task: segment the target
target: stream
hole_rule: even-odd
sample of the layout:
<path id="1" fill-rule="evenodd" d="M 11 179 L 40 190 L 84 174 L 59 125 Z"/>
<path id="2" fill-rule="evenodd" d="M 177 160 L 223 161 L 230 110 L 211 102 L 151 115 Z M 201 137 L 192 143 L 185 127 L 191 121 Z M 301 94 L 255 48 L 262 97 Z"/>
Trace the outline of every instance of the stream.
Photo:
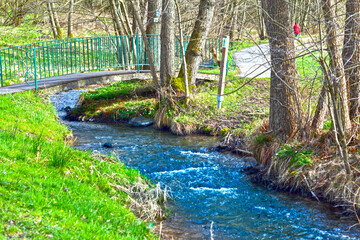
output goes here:
<path id="1" fill-rule="evenodd" d="M 268 189 L 260 185 L 251 183 L 247 175 L 242 170 L 251 164 L 251 160 L 207 150 L 207 147 L 215 146 L 219 139 L 214 137 L 200 136 L 191 136 L 179 137 L 163 131 L 156 130 L 152 128 L 133 128 L 125 124 L 121 125 L 112 125 L 63 121 L 71 129 L 76 140 L 75 149 L 96 151 L 106 154 L 112 154 L 119 158 L 126 166 L 135 168 L 145 175 L 154 183 L 160 183 L 170 188 L 173 199 L 168 202 L 167 207 L 172 210 L 169 218 L 162 223 L 162 231 L 171 239 L 323 239 L 360 239 L 360 233 L 354 228 L 349 229 L 355 222 L 354 217 L 343 216 L 339 210 L 328 205 L 309 198 Z M 79 96 L 79 91 L 74 90 L 51 96 L 56 107 L 61 118 L 65 116 L 64 108 L 68 106 L 73 107 Z M 114 148 L 108 149 L 101 146 L 107 142 L 113 144 Z"/>

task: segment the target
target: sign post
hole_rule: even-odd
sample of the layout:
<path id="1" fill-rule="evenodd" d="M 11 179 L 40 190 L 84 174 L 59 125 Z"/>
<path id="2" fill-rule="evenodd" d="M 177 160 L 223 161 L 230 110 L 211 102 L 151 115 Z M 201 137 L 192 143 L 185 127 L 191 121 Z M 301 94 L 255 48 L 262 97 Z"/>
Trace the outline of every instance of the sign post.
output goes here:
<path id="1" fill-rule="evenodd" d="M 225 82 L 227 66 L 227 61 L 229 45 L 229 36 L 226 36 L 223 40 L 222 53 L 222 57 L 220 67 L 220 71 L 219 82 L 217 99 L 218 105 L 218 109 L 222 108 L 221 107 L 221 104 L 224 98 L 223 93 L 224 95 Z"/>

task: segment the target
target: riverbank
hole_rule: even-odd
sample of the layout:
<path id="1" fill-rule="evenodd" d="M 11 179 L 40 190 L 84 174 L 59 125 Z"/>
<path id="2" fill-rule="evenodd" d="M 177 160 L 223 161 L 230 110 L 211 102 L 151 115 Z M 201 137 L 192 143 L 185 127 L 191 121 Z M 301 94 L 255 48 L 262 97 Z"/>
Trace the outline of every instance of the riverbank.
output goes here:
<path id="1" fill-rule="evenodd" d="M 158 238 L 151 231 L 155 220 L 162 217 L 167 213 L 157 204 L 163 200 L 155 196 L 160 189 L 151 183 L 136 170 L 127 168 L 120 162 L 114 158 L 71 149 L 72 138 L 71 133 L 64 125 L 60 124 L 54 107 L 47 96 L 29 92 L 19 94 L 0 96 L 0 157 L 1 170 L 0 179 L 0 236 L 7 238 L 25 238 L 48 239 L 80 238 L 87 239 L 95 236 L 100 239 L 118 239 L 122 238 L 139 239 L 151 239 Z"/>

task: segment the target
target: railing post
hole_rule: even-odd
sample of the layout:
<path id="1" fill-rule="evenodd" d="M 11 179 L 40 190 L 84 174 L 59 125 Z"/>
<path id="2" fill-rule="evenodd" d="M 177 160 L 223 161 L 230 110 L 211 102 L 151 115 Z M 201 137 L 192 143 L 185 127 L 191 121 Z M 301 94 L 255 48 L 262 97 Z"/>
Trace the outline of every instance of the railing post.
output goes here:
<path id="1" fill-rule="evenodd" d="M 33 57 L 34 71 L 34 75 L 35 89 L 39 88 L 38 87 L 37 80 L 37 73 L 36 58 L 36 49 L 33 49 Z"/>
<path id="2" fill-rule="evenodd" d="M 1 51 L 0 53 L 0 69 L 1 83 L 1 87 L 3 87 L 3 75 L 2 64 Z"/>
<path id="3" fill-rule="evenodd" d="M 99 37 L 98 44 L 99 58 L 99 69 L 97 70 L 101 70 L 101 66 L 102 68 L 101 63 L 101 54 L 102 56 L 101 51 L 101 37 Z"/>
<path id="4" fill-rule="evenodd" d="M 140 72 L 140 61 L 139 63 L 140 59 L 140 45 L 139 38 L 138 40 L 139 35 L 136 35 L 136 45 L 137 53 L 135 51 L 135 54 L 137 54 L 137 66 L 138 72 Z"/>

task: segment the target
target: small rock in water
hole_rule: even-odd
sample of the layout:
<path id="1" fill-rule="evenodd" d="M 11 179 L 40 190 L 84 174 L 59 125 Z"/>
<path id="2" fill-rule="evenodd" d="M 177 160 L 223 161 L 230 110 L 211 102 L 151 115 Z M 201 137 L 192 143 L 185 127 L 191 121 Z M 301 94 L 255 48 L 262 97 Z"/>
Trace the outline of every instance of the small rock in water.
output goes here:
<path id="1" fill-rule="evenodd" d="M 142 116 L 138 116 L 140 117 L 135 117 L 130 120 L 129 123 L 131 125 L 135 127 L 144 127 L 149 126 L 153 124 L 153 120 Z"/>
<path id="2" fill-rule="evenodd" d="M 104 149 L 105 148 L 113 148 L 114 147 L 112 143 L 107 143 L 109 142 L 103 144 Z"/>
<path id="3" fill-rule="evenodd" d="M 69 113 L 71 110 L 71 108 L 72 107 L 68 106 L 63 109 L 66 113 Z"/>

